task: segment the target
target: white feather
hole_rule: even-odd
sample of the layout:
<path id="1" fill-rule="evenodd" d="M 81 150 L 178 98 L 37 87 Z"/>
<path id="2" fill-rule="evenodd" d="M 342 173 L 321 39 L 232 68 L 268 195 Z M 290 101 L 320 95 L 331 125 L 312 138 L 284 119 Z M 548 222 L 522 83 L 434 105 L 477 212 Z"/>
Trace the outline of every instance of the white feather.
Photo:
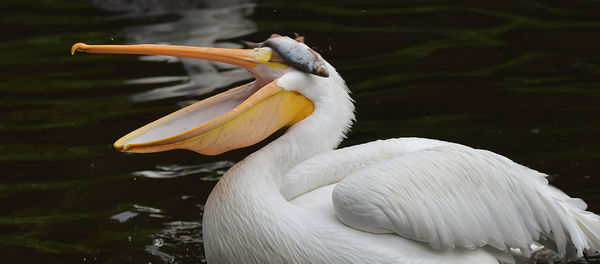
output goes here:
<path id="1" fill-rule="evenodd" d="M 500 155 L 484 150 L 478 150 L 456 144 L 447 144 L 398 155 L 352 173 L 337 185 L 333 192 L 333 204 L 341 221 L 360 230 L 376 233 L 394 233 L 414 240 L 426 242 L 436 249 L 451 249 L 457 247 L 475 248 L 488 245 L 503 251 L 510 247 L 522 249 L 527 255 L 533 242 L 539 240 L 541 235 L 555 241 L 560 255 L 565 256 L 568 242 L 572 242 L 580 257 L 585 248 L 598 249 L 597 229 L 600 219 L 597 215 L 584 211 L 585 207 L 581 200 L 572 198 L 547 183 L 546 175 L 518 164 Z M 391 145 L 403 140 L 387 142 Z"/>
<path id="2" fill-rule="evenodd" d="M 600 217 L 585 211 L 585 204 L 548 185 L 544 174 L 531 170 L 494 153 L 447 142 L 415 138 L 404 138 L 379 141 L 333 151 L 343 138 L 354 118 L 352 101 L 343 80 L 331 65 L 327 64 L 331 77 L 323 78 L 291 70 L 277 80 L 277 84 L 287 90 L 297 91 L 312 101 L 315 107 L 311 115 L 294 125 L 282 136 L 237 164 L 222 177 L 208 198 L 203 219 L 203 233 L 206 256 L 209 263 L 496 263 L 513 263 L 508 247 L 517 247 L 527 254 L 532 241 L 549 238 L 554 240 L 561 254 L 565 254 L 568 243 L 572 243 L 580 255 L 584 249 L 597 250 L 600 246 Z"/>
<path id="3" fill-rule="evenodd" d="M 431 139 L 417 138 L 405 138 L 401 139 L 380 140 L 358 145 L 335 150 L 317 155 L 300 163 L 287 173 L 280 192 L 289 200 L 314 189 L 319 187 L 338 182 L 357 170 L 381 161 L 389 159 L 403 154 L 412 152 L 420 149 L 443 145 L 454 144 L 452 143 Z"/>

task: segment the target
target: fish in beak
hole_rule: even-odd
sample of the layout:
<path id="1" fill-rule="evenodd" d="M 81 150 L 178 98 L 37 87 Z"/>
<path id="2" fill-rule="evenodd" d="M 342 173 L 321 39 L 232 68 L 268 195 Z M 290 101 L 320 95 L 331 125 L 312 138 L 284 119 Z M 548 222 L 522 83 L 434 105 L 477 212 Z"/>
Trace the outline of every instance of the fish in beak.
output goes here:
<path id="1" fill-rule="evenodd" d="M 256 144 L 281 128 L 292 125 L 310 115 L 314 108 L 313 103 L 298 92 L 290 91 L 277 85 L 277 78 L 292 70 L 298 70 L 321 76 L 326 78 L 327 71 L 319 56 L 304 45 L 287 37 L 276 35 L 252 49 L 233 49 L 183 46 L 151 45 L 90 45 L 79 43 L 73 45 L 71 52 L 125 54 L 165 55 L 201 59 L 221 62 L 244 67 L 255 76 L 256 80 L 252 82 L 205 99 L 168 115 L 142 127 L 126 135 L 115 142 L 114 147 L 120 151 L 133 152 L 156 152 L 174 149 L 186 149 L 207 155 L 217 155 L 227 151 Z"/>

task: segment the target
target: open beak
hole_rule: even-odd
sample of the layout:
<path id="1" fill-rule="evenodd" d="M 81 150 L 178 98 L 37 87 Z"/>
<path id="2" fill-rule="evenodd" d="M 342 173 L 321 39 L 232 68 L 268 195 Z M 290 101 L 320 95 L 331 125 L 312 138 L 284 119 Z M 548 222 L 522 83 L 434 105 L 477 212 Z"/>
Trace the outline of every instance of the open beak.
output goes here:
<path id="1" fill-rule="evenodd" d="M 181 46 L 143 45 L 90 45 L 78 43 L 72 46 L 72 54 L 76 51 L 91 53 L 132 54 L 162 55 L 202 59 L 227 63 L 244 67 L 256 77 L 257 81 L 238 87 L 198 102 L 148 124 L 128 134 L 115 142 L 114 147 L 120 151 L 135 152 L 155 152 L 176 149 L 188 149 L 207 155 L 216 155 L 234 149 L 249 146 L 259 142 L 281 128 L 296 123 L 311 114 L 314 106 L 310 100 L 296 92 L 286 90 L 276 84 L 277 81 L 266 76 L 261 76 L 258 69 L 264 66 L 275 68 L 288 67 L 278 62 L 271 62 L 272 50 L 268 48 L 246 49 L 231 49 Z"/>

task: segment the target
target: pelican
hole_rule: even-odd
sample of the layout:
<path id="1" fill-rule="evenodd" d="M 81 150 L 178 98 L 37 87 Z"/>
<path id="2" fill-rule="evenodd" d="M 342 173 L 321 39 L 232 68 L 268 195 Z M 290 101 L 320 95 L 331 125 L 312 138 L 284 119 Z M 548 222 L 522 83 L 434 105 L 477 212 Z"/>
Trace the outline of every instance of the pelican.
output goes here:
<path id="1" fill-rule="evenodd" d="M 586 204 L 549 185 L 545 174 L 518 164 L 499 154 L 454 143 L 422 138 L 395 138 L 337 149 L 354 120 L 354 106 L 345 82 L 332 66 L 299 39 L 274 35 L 251 50 L 182 46 L 138 45 L 91 45 L 76 43 L 71 52 L 167 55 L 216 61 L 245 67 L 257 80 L 203 100 L 166 116 L 126 135 L 113 144 L 117 150 L 131 152 L 154 152 L 175 149 L 187 149 L 206 155 L 217 155 L 227 151 L 256 144 L 281 128 L 288 127 L 285 133 L 230 168 L 214 187 L 205 206 L 203 220 L 203 239 L 208 263 L 512 263 L 531 253 L 530 246 L 538 242 L 555 249 L 561 257 L 575 257 L 600 249 L 600 216 L 585 210 Z"/>

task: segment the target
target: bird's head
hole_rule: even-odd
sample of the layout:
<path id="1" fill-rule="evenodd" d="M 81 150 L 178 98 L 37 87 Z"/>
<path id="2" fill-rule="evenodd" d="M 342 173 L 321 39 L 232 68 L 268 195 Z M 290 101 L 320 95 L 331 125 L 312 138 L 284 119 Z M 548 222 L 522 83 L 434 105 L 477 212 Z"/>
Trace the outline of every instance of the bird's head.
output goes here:
<path id="1" fill-rule="evenodd" d="M 253 74 L 256 80 L 203 100 L 163 117 L 128 134 L 115 142 L 114 147 L 120 151 L 135 152 L 155 152 L 176 149 L 188 149 L 207 155 L 216 155 L 227 151 L 252 145 L 264 139 L 282 127 L 290 126 L 310 115 L 314 109 L 314 101 L 318 100 L 307 82 L 328 82 L 330 73 L 333 69 L 318 53 L 308 47 L 300 40 L 274 35 L 267 40 L 257 44 L 255 49 L 236 49 L 157 45 L 90 45 L 79 43 L 73 45 L 72 52 L 163 55 L 201 59 L 222 62 L 243 67 Z"/>

